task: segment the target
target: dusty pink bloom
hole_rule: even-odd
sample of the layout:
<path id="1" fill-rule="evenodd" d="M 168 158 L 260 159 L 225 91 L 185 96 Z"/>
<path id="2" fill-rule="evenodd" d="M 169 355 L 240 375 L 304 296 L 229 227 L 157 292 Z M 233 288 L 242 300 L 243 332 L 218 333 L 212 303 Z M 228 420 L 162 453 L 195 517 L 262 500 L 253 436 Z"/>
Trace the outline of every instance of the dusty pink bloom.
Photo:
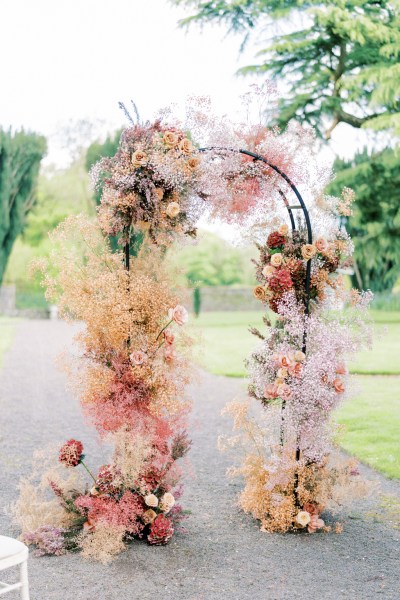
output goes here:
<path id="1" fill-rule="evenodd" d="M 172 362 L 176 357 L 176 353 L 174 347 L 171 345 L 167 345 L 165 348 L 164 355 L 165 361 L 168 362 Z"/>
<path id="2" fill-rule="evenodd" d="M 283 399 L 286 400 L 290 399 L 292 395 L 292 391 L 290 387 L 290 386 L 285 383 L 282 383 L 277 386 L 278 395 Z"/>
<path id="3" fill-rule="evenodd" d="M 314 514 L 316 515 L 311 515 L 311 518 L 307 528 L 309 533 L 314 533 L 325 525 L 324 521 L 320 518 L 319 518 L 318 514 Z"/>
<path id="4" fill-rule="evenodd" d="M 136 365 L 140 365 L 147 361 L 147 357 L 148 358 L 146 353 L 140 350 L 136 350 L 138 351 L 133 351 L 130 355 L 130 359 L 132 363 Z"/>
<path id="5" fill-rule="evenodd" d="M 173 333 L 173 332 L 168 329 L 164 330 L 163 334 L 165 342 L 165 344 L 170 345 L 172 345 L 174 341 L 175 337 Z"/>
<path id="6" fill-rule="evenodd" d="M 79 441 L 72 439 L 70 439 L 62 446 L 59 452 L 59 461 L 64 464 L 68 467 L 74 467 L 78 465 L 81 461 L 83 453 L 83 444 Z"/>
<path id="7" fill-rule="evenodd" d="M 182 305 L 178 305 L 174 308 L 170 308 L 168 312 L 169 319 L 174 321 L 179 325 L 183 325 L 187 322 L 189 317 L 187 311 Z"/>
<path id="8" fill-rule="evenodd" d="M 318 238 L 315 242 L 315 246 L 318 251 L 318 252 L 323 253 L 327 250 L 328 246 L 328 245 L 327 241 L 323 238 Z"/>
<path id="9" fill-rule="evenodd" d="M 265 398 L 272 399 L 274 399 L 278 397 L 278 386 L 274 383 L 270 384 L 269 384 L 265 387 L 264 394 Z"/>
<path id="10" fill-rule="evenodd" d="M 346 367 L 344 363 L 341 363 L 337 365 L 336 370 L 336 374 L 344 375 L 348 372 L 347 371 Z"/>

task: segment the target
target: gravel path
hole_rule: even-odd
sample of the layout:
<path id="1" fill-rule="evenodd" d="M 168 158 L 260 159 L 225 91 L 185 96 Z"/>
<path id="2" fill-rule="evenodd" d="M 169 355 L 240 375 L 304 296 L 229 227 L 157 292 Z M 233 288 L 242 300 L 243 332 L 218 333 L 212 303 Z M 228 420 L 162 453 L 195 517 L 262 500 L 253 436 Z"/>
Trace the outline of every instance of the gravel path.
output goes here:
<path id="1" fill-rule="evenodd" d="M 200 379 L 193 387 L 195 402 L 192 434 L 194 445 L 191 454 L 194 476 L 187 480 L 184 504 L 194 512 L 187 525 L 188 534 L 177 534 L 168 547 L 152 547 L 138 541 L 109 566 L 84 561 L 79 555 L 30 559 L 31 600 L 112 600 L 170 598 L 176 600 L 265 600 L 400 599 L 399 568 L 399 531 L 368 516 L 371 506 L 364 504 L 346 518 L 342 535 L 274 535 L 261 533 L 256 523 L 235 507 L 235 499 L 241 484 L 226 479 L 225 472 L 230 463 L 229 457 L 216 450 L 217 436 L 230 430 L 230 420 L 220 417 L 220 410 L 228 400 L 244 392 L 243 382 L 202 373 Z M 77 402 L 66 390 L 65 377 L 55 368 L 54 359 L 71 341 L 72 329 L 63 322 L 25 321 L 18 325 L 13 346 L 6 355 L 0 385 L 1 428 L 0 437 L 0 506 L 5 506 L 16 498 L 18 478 L 29 470 L 27 463 L 33 451 L 43 443 L 58 443 L 72 436 L 83 440 L 89 456 L 103 451 L 98 447 L 93 430 L 84 425 Z M 399 495 L 399 484 L 382 479 L 366 468 L 366 473 L 380 479 L 385 492 Z M 5 512 L 0 510 L 0 534 L 16 535 Z"/>

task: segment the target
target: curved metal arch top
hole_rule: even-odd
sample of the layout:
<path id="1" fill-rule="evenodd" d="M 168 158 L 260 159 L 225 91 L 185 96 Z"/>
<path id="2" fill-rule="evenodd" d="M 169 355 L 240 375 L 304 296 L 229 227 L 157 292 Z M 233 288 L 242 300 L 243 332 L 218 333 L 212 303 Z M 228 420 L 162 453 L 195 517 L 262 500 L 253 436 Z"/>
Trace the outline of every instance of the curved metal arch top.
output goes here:
<path id="1" fill-rule="evenodd" d="M 229 152 L 242 154 L 251 157 L 255 161 L 260 161 L 267 165 L 277 173 L 289 186 L 294 193 L 299 202 L 300 206 L 290 206 L 283 192 L 279 188 L 278 190 L 288 211 L 293 231 L 297 230 L 292 210 L 300 207 L 303 213 L 307 231 L 307 240 L 310 245 L 313 241 L 311 221 L 308 210 L 304 201 L 297 187 L 287 175 L 278 167 L 263 156 L 247 150 L 213 146 L 209 147 L 200 148 L 198 152 Z M 306 290 L 305 305 L 305 310 L 307 316 L 309 313 L 310 288 L 311 276 L 311 260 L 307 260 L 305 286 Z"/>

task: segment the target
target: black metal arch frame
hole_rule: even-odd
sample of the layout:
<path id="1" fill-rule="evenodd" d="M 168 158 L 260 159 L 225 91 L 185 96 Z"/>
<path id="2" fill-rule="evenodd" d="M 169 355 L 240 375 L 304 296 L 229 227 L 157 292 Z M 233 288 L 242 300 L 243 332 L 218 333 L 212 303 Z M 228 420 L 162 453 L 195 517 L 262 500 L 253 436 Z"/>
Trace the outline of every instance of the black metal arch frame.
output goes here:
<path id="1" fill-rule="evenodd" d="M 199 150 L 201 152 L 212 152 L 220 156 L 227 153 L 239 153 L 251 157 L 255 161 L 259 161 L 267 165 L 281 177 L 289 186 L 300 204 L 290 205 L 283 191 L 278 187 L 278 191 L 288 211 L 292 229 L 292 231 L 296 231 L 296 223 L 292 211 L 298 209 L 302 210 L 307 231 L 307 243 L 312 244 L 313 239 L 311 221 L 307 207 L 298 189 L 286 173 L 263 156 L 247 150 L 221 147 L 206 147 Z M 304 301 L 305 309 L 305 313 L 308 317 L 309 312 L 311 273 L 311 260 L 309 259 L 306 265 L 305 288 L 306 293 Z M 280 442 L 283 447 L 284 443 L 285 399 L 282 402 L 282 416 L 280 436 Z M 297 484 L 298 486 L 298 474 L 296 469 L 295 475 L 294 490 L 296 501 L 298 505 Z M 298 436 L 296 451 L 296 461 L 300 461 L 300 440 Z M 306 331 L 304 331 L 302 351 L 306 353 Z"/>

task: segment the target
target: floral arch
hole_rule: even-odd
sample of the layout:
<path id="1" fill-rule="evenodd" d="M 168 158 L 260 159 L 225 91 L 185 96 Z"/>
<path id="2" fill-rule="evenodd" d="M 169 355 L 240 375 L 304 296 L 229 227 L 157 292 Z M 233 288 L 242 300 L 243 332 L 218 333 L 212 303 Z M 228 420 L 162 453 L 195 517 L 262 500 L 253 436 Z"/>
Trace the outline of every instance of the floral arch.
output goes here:
<path id="1" fill-rule="evenodd" d="M 368 339 L 362 317 L 370 296 L 350 292 L 351 307 L 344 314 L 334 308 L 348 296 L 337 269 L 351 258 L 352 243 L 337 222 L 337 211 L 349 212 L 352 195 L 347 189 L 341 199 L 326 198 L 320 189 L 326 181 L 326 174 L 306 172 L 305 165 L 314 164 L 303 148 L 311 145 L 296 126 L 286 135 L 260 126 L 247 130 L 214 119 L 197 109 L 191 111 L 188 126 L 157 121 L 146 125 L 132 123 L 123 133 L 116 156 L 101 160 L 93 171 L 94 180 L 104 188 L 96 224 L 81 218 L 69 218 L 53 235 L 55 248 L 48 265 L 41 264 L 48 296 L 57 300 L 62 315 L 83 321 L 86 327 L 76 338 L 83 351 L 72 370 L 84 412 L 102 438 L 112 442 L 114 449 L 109 462 L 93 474 L 86 464 L 82 442 L 72 439 L 63 444 L 56 465 L 51 464 L 38 485 L 25 480 L 17 509 L 26 542 L 35 543 L 40 553 L 60 553 L 81 548 L 84 556 L 107 561 L 135 538 L 146 539 L 152 545 L 166 544 L 186 514 L 180 504 L 182 463 L 191 445 L 185 428 L 190 406 L 184 391 L 190 379 L 190 340 L 185 330 L 188 314 L 162 262 L 166 250 L 172 244 L 195 235 L 195 222 L 205 209 L 237 223 L 256 239 L 261 258 L 256 263 L 256 297 L 275 315 L 264 319 L 268 333 L 252 330 L 261 342 L 249 359 L 249 397 L 258 399 L 264 409 L 262 418 L 252 418 L 250 402 L 229 404 L 225 410 L 234 416 L 235 435 L 226 444 L 245 444 L 245 460 L 233 472 L 244 476 L 245 486 L 239 501 L 243 509 L 260 521 L 262 530 L 277 531 L 327 529 L 320 513 L 342 503 L 344 488 L 354 495 L 365 492 L 354 462 L 335 458 L 331 450 L 330 413 L 347 390 L 345 358 Z M 35 506 L 47 505 L 46 518 L 39 512 L 26 518 L 26 499 L 35 495 Z M 296 183 L 306 183 L 315 200 L 311 216 Z M 108 234 L 120 237 L 121 250 L 113 254 L 107 242 Z M 207 144 L 195 144 L 196 132 L 207 129 Z M 281 205 L 286 209 L 291 228 L 285 223 Z M 313 243 L 312 218 L 319 236 Z M 91 488 L 86 486 L 83 475 L 92 478 Z M 298 200 L 294 205 L 288 201 L 289 192 Z"/>

